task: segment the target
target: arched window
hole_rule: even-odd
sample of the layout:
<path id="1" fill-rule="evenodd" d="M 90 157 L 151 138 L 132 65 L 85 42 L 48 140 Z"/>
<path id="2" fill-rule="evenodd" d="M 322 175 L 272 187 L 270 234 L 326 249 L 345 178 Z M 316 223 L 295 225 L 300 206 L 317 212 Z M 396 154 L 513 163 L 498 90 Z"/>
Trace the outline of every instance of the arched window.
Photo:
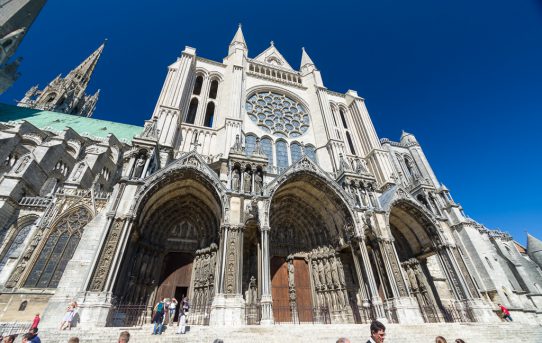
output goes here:
<path id="1" fill-rule="evenodd" d="M 246 135 L 245 140 L 245 149 L 246 155 L 252 155 L 255 149 L 256 140 L 256 136 L 252 135 Z"/>
<path id="2" fill-rule="evenodd" d="M 207 105 L 205 116 L 204 126 L 208 127 L 212 127 L 213 123 L 214 117 L 215 104 L 213 102 L 209 102 Z"/>
<path id="3" fill-rule="evenodd" d="M 341 109 L 339 109 L 341 120 L 344 128 L 347 129 L 348 127 L 347 128 L 347 123 L 345 118 L 344 111 Z"/>
<path id="4" fill-rule="evenodd" d="M 8 249 L 6 253 L 5 253 L 0 261 L 0 272 L 4 268 L 8 261 L 10 257 L 18 257 L 22 253 L 24 248 L 23 244 L 34 224 L 33 222 L 27 224 L 20 228 Z"/>
<path id="5" fill-rule="evenodd" d="M 287 143 L 284 141 L 280 140 L 276 142 L 276 152 L 277 158 L 276 156 L 277 163 L 277 167 L 280 168 L 284 168 L 288 167 L 289 163 L 288 162 L 288 150 Z"/>
<path id="6" fill-rule="evenodd" d="M 79 242 L 85 225 L 91 220 L 91 214 L 85 207 L 79 207 L 78 209 L 64 216 L 57 222 L 44 245 L 25 283 L 25 287 L 50 288 L 56 288 L 67 264 L 72 257 Z"/>
<path id="7" fill-rule="evenodd" d="M 209 93 L 209 98 L 214 99 L 216 99 L 217 95 L 218 87 L 218 80 L 213 80 L 211 83 Z"/>
<path id="8" fill-rule="evenodd" d="M 349 132 L 346 132 L 346 135 L 350 151 L 351 154 L 354 155 L 356 154 L 352 140 Z"/>
<path id="9" fill-rule="evenodd" d="M 261 139 L 261 146 L 263 151 L 268 158 L 268 161 L 269 165 L 273 165 L 273 161 L 274 161 L 273 157 L 272 140 L 269 138 L 266 137 Z"/>
<path id="10" fill-rule="evenodd" d="M 24 300 L 26 301 L 21 302 L 20 307 L 19 305 L 19 310 L 17 311 L 25 311 L 26 307 L 27 307 L 28 301 Z"/>
<path id="11" fill-rule="evenodd" d="M 336 115 L 336 111 L 335 108 L 332 108 L 332 117 L 334 124 L 335 127 L 337 127 Z"/>
<path id="12" fill-rule="evenodd" d="M 198 100 L 197 98 L 193 98 L 190 103 L 189 108 L 186 119 L 186 123 L 193 124 L 194 124 L 198 106 Z"/>
<path id="13" fill-rule="evenodd" d="M 316 163 L 317 163 L 317 161 L 315 149 L 316 148 L 311 145 L 307 145 L 306 147 L 305 145 L 305 152 L 306 156 L 312 160 Z"/>
<path id="14" fill-rule="evenodd" d="M 292 163 L 294 163 L 300 159 L 302 158 L 302 148 L 300 144 L 293 142 L 290 146 L 290 151 L 291 155 Z"/>
<path id="15" fill-rule="evenodd" d="M 200 95 L 202 87 L 203 80 L 203 76 L 199 75 L 200 76 L 197 76 L 194 86 L 193 94 L 196 95 Z"/>

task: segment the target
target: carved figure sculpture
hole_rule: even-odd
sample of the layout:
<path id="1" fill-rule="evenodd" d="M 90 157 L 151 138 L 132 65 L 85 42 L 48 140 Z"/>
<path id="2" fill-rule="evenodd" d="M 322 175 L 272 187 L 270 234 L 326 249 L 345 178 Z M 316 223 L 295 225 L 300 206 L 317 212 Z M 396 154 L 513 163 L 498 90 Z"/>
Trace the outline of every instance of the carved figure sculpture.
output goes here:
<path id="1" fill-rule="evenodd" d="M 288 279 L 289 287 L 290 289 L 295 288 L 294 275 L 294 269 L 293 260 L 289 260 L 288 263 Z"/>
<path id="2" fill-rule="evenodd" d="M 321 285 L 320 280 L 318 274 L 318 269 L 317 262 L 316 260 L 312 260 L 311 265 L 312 263 L 312 272 L 314 284 L 315 284 L 315 287 L 318 291 L 321 287 Z"/>
<path id="3" fill-rule="evenodd" d="M 263 180 L 262 173 L 261 171 L 257 171 L 254 176 L 254 184 L 255 192 L 256 194 L 260 194 L 263 188 Z"/>
<path id="4" fill-rule="evenodd" d="M 331 274 L 331 266 L 328 260 L 324 260 L 324 272 L 326 283 L 326 284 L 328 287 L 329 288 L 333 288 L 333 282 Z"/>
<path id="5" fill-rule="evenodd" d="M 249 169 L 244 172 L 243 186 L 244 190 L 245 193 L 249 193 L 251 192 L 252 180 L 252 175 Z"/>
<path id="6" fill-rule="evenodd" d="M 342 263 L 340 259 L 341 258 L 337 258 L 337 265 L 339 276 L 339 280 L 341 285 L 344 286 L 346 285 L 345 279 L 344 268 Z"/>
<path id="7" fill-rule="evenodd" d="M 322 260 L 319 260 L 318 265 L 318 273 L 321 285 L 324 286 L 326 285 L 325 272 L 325 268 Z"/>
<path id="8" fill-rule="evenodd" d="M 239 170 L 236 168 L 235 167 L 232 171 L 232 190 L 235 191 L 239 191 L 239 183 L 240 179 Z"/>
<path id="9" fill-rule="evenodd" d="M 335 256 L 332 258 L 331 258 L 329 263 L 330 263 L 332 281 L 335 286 L 338 287 L 340 286 L 340 283 L 338 275 L 338 269 Z"/>
<path id="10" fill-rule="evenodd" d="M 143 155 L 139 156 L 135 164 L 133 176 L 133 178 L 140 178 L 142 175 L 143 169 L 145 164 L 145 160 L 143 156 L 141 156 Z"/>

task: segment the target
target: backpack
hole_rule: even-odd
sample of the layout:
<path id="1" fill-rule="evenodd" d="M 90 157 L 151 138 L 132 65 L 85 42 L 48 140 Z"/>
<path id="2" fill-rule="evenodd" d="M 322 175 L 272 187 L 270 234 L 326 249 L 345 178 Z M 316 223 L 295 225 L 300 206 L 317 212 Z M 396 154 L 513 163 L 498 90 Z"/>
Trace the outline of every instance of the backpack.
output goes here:
<path id="1" fill-rule="evenodd" d="M 163 312 L 163 308 L 164 306 L 163 302 L 159 302 L 157 306 L 157 310 L 155 311 L 159 312 Z"/>

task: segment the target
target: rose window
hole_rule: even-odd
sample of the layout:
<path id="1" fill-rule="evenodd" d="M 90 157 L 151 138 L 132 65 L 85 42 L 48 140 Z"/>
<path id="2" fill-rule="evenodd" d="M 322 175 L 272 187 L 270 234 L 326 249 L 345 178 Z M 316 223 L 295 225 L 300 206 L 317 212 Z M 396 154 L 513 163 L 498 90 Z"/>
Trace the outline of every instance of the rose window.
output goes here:
<path id="1" fill-rule="evenodd" d="M 285 95 L 271 92 L 261 92 L 253 95 L 246 101 L 246 109 L 249 117 L 255 123 L 265 132 L 286 138 L 293 138 L 301 136 L 308 130 L 310 122 L 308 113 L 303 105 Z"/>

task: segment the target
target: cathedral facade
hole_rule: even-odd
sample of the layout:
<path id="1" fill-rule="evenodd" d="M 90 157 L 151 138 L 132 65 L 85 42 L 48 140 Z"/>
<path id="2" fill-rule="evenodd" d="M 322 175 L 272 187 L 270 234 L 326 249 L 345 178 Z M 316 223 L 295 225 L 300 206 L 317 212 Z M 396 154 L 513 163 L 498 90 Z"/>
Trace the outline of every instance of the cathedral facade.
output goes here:
<path id="1" fill-rule="evenodd" d="M 1 105 L 0 142 L 0 240 L 0 304 L 4 309 L 1 320 L 21 320 L 26 308 L 43 313 L 43 326 L 57 326 L 69 301 L 79 302 L 80 326 L 131 325 L 149 316 L 149 309 L 160 299 L 188 295 L 193 323 L 216 325 L 270 324 L 284 322 L 309 323 L 360 323 L 376 319 L 398 323 L 498 321 L 497 302 L 509 307 L 515 320 L 540 321 L 542 317 L 542 250 L 540 241 L 530 236 L 525 250 L 506 233 L 488 229 L 467 217 L 434 173 L 415 135 L 403 132 L 399 141 L 378 138 L 363 99 L 352 89 L 343 94 L 326 89 L 320 71 L 303 48 L 299 71 L 292 68 L 274 45 L 250 59 L 247 46 L 240 26 L 222 63 L 197 56 L 195 48 L 187 47 L 170 67 L 154 110 L 142 128 L 36 109 Z"/>

